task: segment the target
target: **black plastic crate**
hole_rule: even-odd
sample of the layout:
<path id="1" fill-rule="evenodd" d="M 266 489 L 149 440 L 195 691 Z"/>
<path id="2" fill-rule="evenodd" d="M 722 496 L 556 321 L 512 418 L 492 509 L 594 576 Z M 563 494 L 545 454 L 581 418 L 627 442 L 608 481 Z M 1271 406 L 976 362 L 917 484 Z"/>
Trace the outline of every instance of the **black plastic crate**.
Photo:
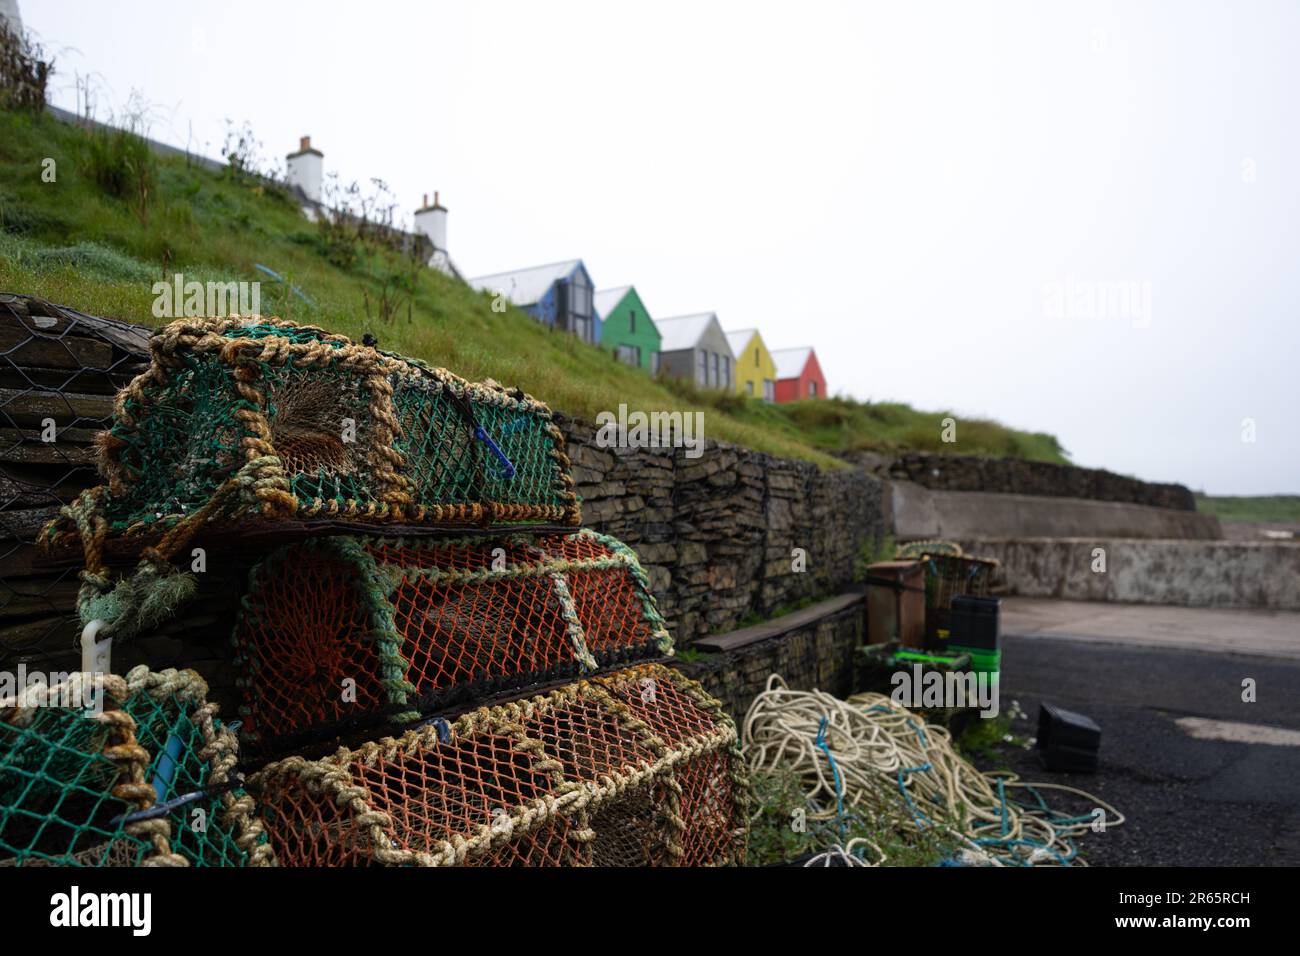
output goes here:
<path id="1" fill-rule="evenodd" d="M 1101 731 L 1099 725 L 1087 716 L 1066 710 L 1044 702 L 1040 706 L 1037 740 L 1037 746 L 1047 768 L 1052 771 L 1073 772 L 1093 772 L 1097 770 Z"/>
<path id="2" fill-rule="evenodd" d="M 974 648 L 987 651 L 998 651 L 1000 647 L 1000 598 L 970 595 L 958 595 L 953 597 L 950 610 L 948 643 L 966 648 Z"/>

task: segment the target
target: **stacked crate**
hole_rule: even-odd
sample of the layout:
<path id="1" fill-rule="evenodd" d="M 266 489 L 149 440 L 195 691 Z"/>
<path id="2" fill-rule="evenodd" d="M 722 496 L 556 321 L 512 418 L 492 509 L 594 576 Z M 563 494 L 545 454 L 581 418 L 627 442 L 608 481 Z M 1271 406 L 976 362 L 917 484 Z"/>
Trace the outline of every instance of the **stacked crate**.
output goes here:
<path id="1" fill-rule="evenodd" d="M 671 642 L 636 556 L 617 540 L 583 530 L 562 436 L 545 405 L 519 391 L 480 383 L 309 327 L 258 317 L 174 322 L 150 339 L 150 366 L 118 394 L 100 463 L 108 483 L 73 500 L 44 531 L 41 544 L 54 555 L 80 548 L 88 571 L 79 616 L 129 648 L 158 631 L 160 612 L 196 589 L 181 560 L 195 542 L 252 555 L 232 644 L 246 750 L 268 766 L 254 777 L 250 790 L 266 801 L 269 840 L 284 863 L 724 864 L 743 858 L 745 790 L 733 723 L 698 686 L 654 662 L 671 654 Z M 111 565 L 126 557 L 140 560 L 133 573 Z"/>

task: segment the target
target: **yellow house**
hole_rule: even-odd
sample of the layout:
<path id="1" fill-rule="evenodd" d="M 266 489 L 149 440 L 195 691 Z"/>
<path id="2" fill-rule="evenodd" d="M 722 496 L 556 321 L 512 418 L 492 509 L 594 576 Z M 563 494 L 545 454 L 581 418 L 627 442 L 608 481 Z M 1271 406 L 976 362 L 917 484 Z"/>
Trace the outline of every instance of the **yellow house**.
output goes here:
<path id="1" fill-rule="evenodd" d="M 772 402 L 775 398 L 776 368 L 772 356 L 757 329 L 744 329 L 725 333 L 727 341 L 736 357 L 735 368 L 735 381 L 738 393 Z"/>

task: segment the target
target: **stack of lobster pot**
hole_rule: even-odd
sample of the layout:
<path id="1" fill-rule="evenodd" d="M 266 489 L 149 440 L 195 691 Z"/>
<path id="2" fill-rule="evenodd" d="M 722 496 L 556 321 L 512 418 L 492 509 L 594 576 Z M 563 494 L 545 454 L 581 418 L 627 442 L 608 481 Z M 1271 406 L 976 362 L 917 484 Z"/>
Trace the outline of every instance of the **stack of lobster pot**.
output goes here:
<path id="1" fill-rule="evenodd" d="M 583 529 L 564 439 L 546 406 L 520 391 L 481 383 L 317 329 L 263 317 L 176 321 L 152 337 L 150 367 L 119 394 L 100 452 L 105 485 L 80 496 L 44 531 L 46 548 L 80 547 L 86 567 L 80 602 L 87 667 L 182 609 L 195 587 L 193 574 L 173 564 L 196 541 L 253 554 L 229 651 L 238 679 L 241 762 L 268 854 L 282 865 L 714 865 L 742 863 L 746 833 L 746 786 L 733 722 L 701 687 L 664 664 L 673 647 L 642 568 L 632 550 L 614 538 Z M 138 557 L 133 570 L 115 574 L 105 555 Z"/>

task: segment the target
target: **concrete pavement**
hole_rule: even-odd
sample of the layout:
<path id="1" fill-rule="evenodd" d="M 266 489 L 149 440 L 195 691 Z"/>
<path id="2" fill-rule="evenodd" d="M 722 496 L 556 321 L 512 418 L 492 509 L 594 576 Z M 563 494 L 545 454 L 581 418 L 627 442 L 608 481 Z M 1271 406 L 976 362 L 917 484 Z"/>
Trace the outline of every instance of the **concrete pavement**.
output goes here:
<path id="1" fill-rule="evenodd" d="M 1046 639 L 1065 639 L 1136 646 L 1185 649 L 1300 660 L 1300 612 L 1200 608 L 1060 600 L 1047 598 L 1004 597 L 1000 627 L 1003 634 Z"/>
<path id="2" fill-rule="evenodd" d="M 1011 769 L 1025 780 L 1054 782 L 1079 787 L 1114 805 L 1129 818 L 1124 825 L 1083 839 L 1087 860 L 1094 865 L 1300 865 L 1300 660 L 1201 651 L 1183 647 L 1108 644 L 1060 638 L 1009 637 L 1003 641 L 1001 696 L 1003 708 L 1015 699 L 1027 714 L 1011 728 L 1021 738 L 1035 737 L 1039 702 L 1047 701 L 1093 717 L 1102 729 L 1099 772 L 1092 774 L 1053 774 L 1043 768 L 1036 751 L 1005 745 L 993 759 L 977 761 L 982 769 Z M 1086 814 L 1090 807 L 1054 792 L 1066 811 Z M 1246 676 L 1256 683 L 1256 702 L 1242 701 L 1242 680 Z"/>
<path id="3" fill-rule="evenodd" d="M 1101 765 L 1097 774 L 1053 774 L 1044 770 L 1036 752 L 1007 744 L 993 760 L 979 762 L 984 769 L 1012 769 L 1024 778 L 1081 787 L 1115 806 L 1129 818 L 1123 826 L 1084 839 L 1087 860 L 1095 865 L 1300 865 L 1300 614 L 1010 598 L 1003 603 L 1002 705 L 1017 700 L 1026 713 L 1012 728 L 1022 739 L 1035 736 L 1039 702 L 1047 701 L 1090 716 L 1102 726 Z M 1253 700 L 1242 699 L 1245 679 L 1254 687 Z M 1072 812 L 1088 812 L 1082 801 L 1066 802 Z"/>

